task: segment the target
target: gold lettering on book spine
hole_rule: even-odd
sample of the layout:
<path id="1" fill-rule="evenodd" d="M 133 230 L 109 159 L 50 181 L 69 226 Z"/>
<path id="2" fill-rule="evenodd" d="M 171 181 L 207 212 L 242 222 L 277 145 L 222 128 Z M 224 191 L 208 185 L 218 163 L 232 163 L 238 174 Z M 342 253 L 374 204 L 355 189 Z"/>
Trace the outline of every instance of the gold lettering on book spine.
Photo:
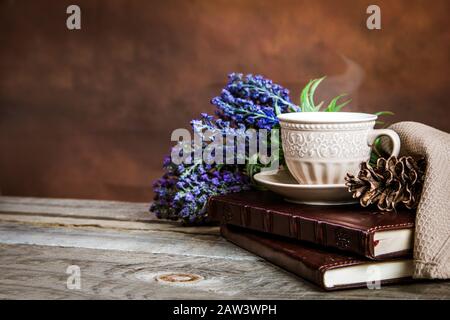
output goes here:
<path id="1" fill-rule="evenodd" d="M 343 229 L 337 229 L 335 232 L 336 246 L 341 249 L 346 249 L 350 247 L 351 243 L 351 236 Z"/>

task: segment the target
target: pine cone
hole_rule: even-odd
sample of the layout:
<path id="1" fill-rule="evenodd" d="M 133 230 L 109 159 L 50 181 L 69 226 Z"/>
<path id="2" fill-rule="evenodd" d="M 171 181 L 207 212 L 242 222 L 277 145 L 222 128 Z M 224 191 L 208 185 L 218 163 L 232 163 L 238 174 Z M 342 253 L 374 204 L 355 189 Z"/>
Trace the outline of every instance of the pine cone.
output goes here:
<path id="1" fill-rule="evenodd" d="M 372 167 L 369 162 L 361 163 L 360 167 L 360 171 L 356 177 L 348 173 L 345 178 L 348 191 L 352 193 L 354 198 L 359 198 L 361 206 L 365 207 L 371 204 L 377 204 L 378 208 L 383 211 L 393 211 L 399 203 L 403 203 L 408 209 L 413 209 L 417 207 L 420 199 L 424 179 L 425 167 L 425 159 L 422 158 L 416 161 L 410 156 L 398 158 L 392 155 L 388 160 L 380 157 L 377 161 L 376 166 Z"/>

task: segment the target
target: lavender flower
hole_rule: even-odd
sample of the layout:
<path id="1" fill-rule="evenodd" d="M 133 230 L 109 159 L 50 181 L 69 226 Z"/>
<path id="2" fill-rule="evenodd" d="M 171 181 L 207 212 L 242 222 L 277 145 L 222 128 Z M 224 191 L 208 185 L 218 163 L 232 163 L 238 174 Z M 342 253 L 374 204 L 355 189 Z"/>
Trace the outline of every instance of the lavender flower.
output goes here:
<path id="1" fill-rule="evenodd" d="M 251 188 L 249 177 L 244 172 L 244 165 L 208 164 L 200 160 L 189 164 L 174 164 L 168 156 L 164 161 L 165 173 L 162 178 L 156 181 L 153 186 L 155 194 L 154 201 L 150 210 L 156 213 L 157 217 L 175 220 L 180 219 L 186 224 L 201 224 L 207 222 L 207 214 L 206 205 L 209 198 L 214 195 L 243 191 Z M 201 119 L 191 121 L 194 132 L 200 135 L 203 139 L 202 145 L 193 147 L 191 159 L 194 159 L 194 154 L 197 148 L 204 149 L 219 136 L 237 136 L 243 134 L 245 128 L 241 125 L 236 128 L 230 127 L 230 122 L 217 119 L 203 113 Z M 216 134 L 207 137 L 203 136 L 206 130 Z M 237 158 L 238 153 L 232 152 Z M 233 163 L 238 163 L 235 158 Z"/>
<path id="2" fill-rule="evenodd" d="M 184 174 L 179 174 L 175 168 L 170 165 L 164 169 L 170 172 L 166 174 L 154 184 L 155 198 L 150 210 L 156 213 L 158 218 L 172 219 L 173 220 L 182 219 L 185 224 L 199 224 L 207 222 L 207 214 L 206 205 L 209 197 L 215 195 L 241 191 L 250 189 L 249 179 L 236 168 L 219 168 L 199 163 L 188 167 Z"/>
<path id="3" fill-rule="evenodd" d="M 200 224 L 208 221 L 206 205 L 210 196 L 246 190 L 251 189 L 251 182 L 247 171 L 251 175 L 259 170 L 259 165 L 250 165 L 246 162 L 252 155 L 237 152 L 236 146 L 232 146 L 233 159 L 227 159 L 227 146 L 224 146 L 222 164 L 214 163 L 210 164 L 194 159 L 197 151 L 203 152 L 210 144 L 220 137 L 242 137 L 247 129 L 271 129 L 278 126 L 277 114 L 301 110 L 290 101 L 288 90 L 261 76 L 246 75 L 231 73 L 228 83 L 219 96 L 212 99 L 211 103 L 216 106 L 216 113 L 218 119 L 203 113 L 200 119 L 191 121 L 192 130 L 202 138 L 202 144 L 192 146 L 191 153 L 186 159 L 193 160 L 190 164 L 176 164 L 168 157 L 164 159 L 163 167 L 165 171 L 163 177 L 156 181 L 153 186 L 155 194 L 154 201 L 150 209 L 160 218 L 176 220 L 180 219 L 186 224 Z M 204 132 L 215 132 L 207 137 Z M 179 143 L 175 148 L 182 149 Z"/>
<path id="4" fill-rule="evenodd" d="M 299 107 L 294 104 L 290 101 L 288 90 L 259 75 L 254 76 L 250 74 L 245 76 L 238 73 L 230 73 L 228 83 L 222 91 L 221 95 L 212 99 L 211 103 L 217 107 L 216 113 L 219 118 L 230 121 L 237 124 L 244 124 L 247 128 L 266 129 L 271 129 L 278 124 L 277 114 L 295 111 L 300 111 Z"/>

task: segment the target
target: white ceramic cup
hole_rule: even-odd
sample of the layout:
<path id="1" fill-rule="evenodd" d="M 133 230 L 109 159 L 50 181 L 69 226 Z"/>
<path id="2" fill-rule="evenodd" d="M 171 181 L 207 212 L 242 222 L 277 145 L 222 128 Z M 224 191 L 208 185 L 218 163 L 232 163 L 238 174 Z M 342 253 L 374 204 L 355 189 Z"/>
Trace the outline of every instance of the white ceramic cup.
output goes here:
<path id="1" fill-rule="evenodd" d="M 347 112 L 300 112 L 296 113 L 286 113 L 278 116 L 281 128 L 282 146 L 286 163 L 289 171 L 300 184 L 345 184 L 344 178 L 347 173 L 358 174 L 360 163 L 369 160 L 373 143 L 378 136 L 388 136 L 392 141 L 392 155 L 398 156 L 400 148 L 400 139 L 395 131 L 388 129 L 373 129 L 378 116 L 371 114 Z"/>

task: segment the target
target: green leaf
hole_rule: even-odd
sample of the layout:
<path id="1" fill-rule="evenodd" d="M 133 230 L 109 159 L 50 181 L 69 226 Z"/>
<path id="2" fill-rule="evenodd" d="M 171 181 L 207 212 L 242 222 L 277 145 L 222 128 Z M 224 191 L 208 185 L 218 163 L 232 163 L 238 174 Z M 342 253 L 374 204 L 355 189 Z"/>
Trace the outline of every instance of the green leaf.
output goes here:
<path id="1" fill-rule="evenodd" d="M 313 83 L 313 80 L 310 80 L 308 84 L 304 87 L 301 93 L 300 101 L 300 105 L 302 110 L 302 112 L 311 112 L 312 110 L 311 105 L 310 107 L 308 95 L 310 88 Z"/>
<path id="2" fill-rule="evenodd" d="M 315 92 L 319 85 L 326 77 L 325 75 L 324 77 L 310 80 L 306 86 L 303 89 L 301 93 L 300 100 L 301 111 L 306 112 L 319 112 L 324 103 L 323 101 L 316 105 L 314 99 Z M 348 94 L 342 94 L 332 99 L 332 100 L 328 105 L 325 112 L 337 112 L 341 110 L 346 105 L 352 101 L 350 99 L 342 103 L 338 104 L 339 99 L 340 99 Z M 390 114 L 386 111 L 381 114 Z"/>
<path id="3" fill-rule="evenodd" d="M 381 111 L 374 113 L 374 114 L 378 116 L 389 115 L 395 115 L 393 112 L 389 111 Z"/>
<path id="4" fill-rule="evenodd" d="M 308 97 L 310 105 L 311 105 L 314 111 L 319 111 L 321 106 L 322 106 L 323 102 L 322 102 L 317 106 L 315 106 L 314 99 L 314 95 L 316 90 L 318 86 L 326 77 L 326 76 L 323 77 L 318 79 L 314 79 L 310 89 Z"/>
<path id="5" fill-rule="evenodd" d="M 346 101 L 341 104 L 337 105 L 335 109 L 335 112 L 339 112 L 342 108 L 352 101 L 352 99 L 350 99 Z"/>
<path id="6" fill-rule="evenodd" d="M 276 115 L 280 115 L 281 113 L 281 111 L 278 105 L 278 99 L 275 100 L 275 104 L 274 106 Z"/>
<path id="7" fill-rule="evenodd" d="M 331 100 L 328 106 L 325 110 L 325 112 L 336 112 L 340 111 L 343 107 L 351 101 L 351 99 L 339 105 L 337 105 L 337 101 L 341 98 L 347 95 L 348 94 L 342 94 L 337 96 Z"/>
<path id="8" fill-rule="evenodd" d="M 339 97 L 335 97 L 332 101 L 331 100 L 327 107 L 324 111 L 325 112 L 334 112 L 334 111 L 336 107 L 336 102 Z"/>
<path id="9" fill-rule="evenodd" d="M 322 101 L 319 105 L 315 106 L 314 110 L 315 112 L 319 112 L 321 108 L 324 103 L 324 101 Z"/>

